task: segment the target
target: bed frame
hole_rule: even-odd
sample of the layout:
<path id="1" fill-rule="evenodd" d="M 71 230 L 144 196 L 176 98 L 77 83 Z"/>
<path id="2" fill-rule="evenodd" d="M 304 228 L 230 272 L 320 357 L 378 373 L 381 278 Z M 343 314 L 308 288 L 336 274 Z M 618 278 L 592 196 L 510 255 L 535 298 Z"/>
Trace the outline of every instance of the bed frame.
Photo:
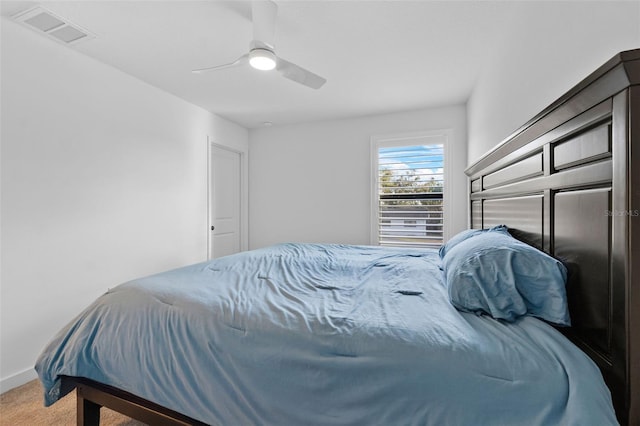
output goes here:
<path id="1" fill-rule="evenodd" d="M 618 54 L 539 114 L 465 171 L 470 178 L 470 223 L 472 228 L 485 228 L 505 223 L 514 235 L 562 260 L 571 272 L 567 290 L 573 327 L 561 330 L 597 363 L 609 387 L 619 421 L 624 425 L 640 425 L 640 281 L 640 184 L 640 49 Z M 81 378 L 64 377 L 63 388 L 77 388 L 77 425 L 99 425 L 100 407 L 104 406 L 149 424 L 158 425 L 201 425 L 198 421 L 117 389 Z"/>
<path id="2" fill-rule="evenodd" d="M 76 389 L 77 404 L 76 415 L 78 426 L 98 426 L 100 422 L 100 407 L 105 407 L 147 424 L 155 426 L 207 426 L 206 424 L 182 414 L 159 405 L 122 390 L 84 378 L 64 376 L 62 380 L 62 389 Z"/>
<path id="3" fill-rule="evenodd" d="M 513 235 L 563 261 L 569 269 L 568 295 L 572 327 L 562 331 L 598 364 L 611 391 L 620 424 L 640 425 L 640 249 L 640 107 L 640 49 L 618 54 L 465 171 L 470 179 L 470 219 L 472 228 L 484 228 L 506 223 Z"/>

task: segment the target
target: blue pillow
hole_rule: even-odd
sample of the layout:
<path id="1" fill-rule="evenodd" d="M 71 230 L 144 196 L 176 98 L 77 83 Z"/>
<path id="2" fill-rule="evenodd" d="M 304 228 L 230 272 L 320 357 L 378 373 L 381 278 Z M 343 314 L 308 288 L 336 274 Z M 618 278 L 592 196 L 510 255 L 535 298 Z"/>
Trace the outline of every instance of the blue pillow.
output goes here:
<path id="1" fill-rule="evenodd" d="M 512 237 L 505 228 L 505 232 L 485 232 L 476 234 L 461 241 L 447 251 L 443 259 L 443 267 L 450 300 L 455 307 L 463 311 L 486 313 L 497 319 L 501 319 L 511 322 L 524 315 L 531 315 L 559 325 L 569 326 L 570 322 L 566 294 L 567 269 L 560 261 Z"/>
<path id="2" fill-rule="evenodd" d="M 462 231 L 451 238 L 444 244 L 439 248 L 439 254 L 441 259 L 445 257 L 446 253 L 450 250 L 455 246 L 465 240 L 486 232 L 503 232 L 507 233 L 508 231 L 506 225 L 499 225 L 494 227 L 486 229 L 470 229 Z"/>

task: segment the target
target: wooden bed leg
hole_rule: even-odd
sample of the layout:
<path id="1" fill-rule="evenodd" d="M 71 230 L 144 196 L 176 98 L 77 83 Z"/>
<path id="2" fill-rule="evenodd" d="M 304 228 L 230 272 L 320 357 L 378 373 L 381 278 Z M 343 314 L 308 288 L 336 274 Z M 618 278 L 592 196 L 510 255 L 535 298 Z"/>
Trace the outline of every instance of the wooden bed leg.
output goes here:
<path id="1" fill-rule="evenodd" d="M 77 426 L 99 426 L 100 420 L 100 405 L 84 398 L 82 390 L 82 385 L 77 386 Z"/>

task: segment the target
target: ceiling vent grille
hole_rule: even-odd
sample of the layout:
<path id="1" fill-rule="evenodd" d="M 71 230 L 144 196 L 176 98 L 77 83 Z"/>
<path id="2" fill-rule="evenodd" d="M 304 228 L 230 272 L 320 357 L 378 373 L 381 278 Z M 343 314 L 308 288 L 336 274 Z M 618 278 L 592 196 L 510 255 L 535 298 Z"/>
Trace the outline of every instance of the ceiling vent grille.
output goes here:
<path id="1" fill-rule="evenodd" d="M 69 22 L 48 10 L 38 6 L 19 13 L 13 17 L 14 20 L 24 25 L 61 43 L 68 45 L 72 45 L 79 42 L 95 38 L 93 34 L 79 26 Z"/>

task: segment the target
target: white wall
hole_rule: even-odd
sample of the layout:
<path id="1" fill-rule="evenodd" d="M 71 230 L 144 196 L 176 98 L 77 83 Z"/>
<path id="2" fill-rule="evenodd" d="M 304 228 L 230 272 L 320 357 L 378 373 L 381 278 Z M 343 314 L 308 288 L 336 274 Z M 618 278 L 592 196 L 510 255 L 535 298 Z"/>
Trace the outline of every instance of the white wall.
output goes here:
<path id="1" fill-rule="evenodd" d="M 502 43 L 490 51 L 492 58 L 477 81 L 468 104 L 468 160 L 471 164 L 567 91 L 593 71 L 620 51 L 640 48 L 640 1 L 554 2 L 532 2 L 517 2 L 513 8 L 514 15 L 502 38 Z"/>
<path id="2" fill-rule="evenodd" d="M 108 66 L 100 63 L 3 19 L 2 26 L 1 197 L 1 307 L 0 376 L 3 391 L 34 377 L 32 368 L 38 354 L 54 333 L 108 288 L 130 279 L 206 259 L 207 247 L 207 137 L 245 152 L 248 148 L 248 131 Z"/>
<path id="3" fill-rule="evenodd" d="M 370 244 L 370 140 L 372 135 L 398 134 L 429 130 L 452 129 L 451 151 L 451 187 L 454 197 L 452 201 L 451 231 L 454 233 L 465 228 L 467 223 L 467 181 L 463 171 L 466 164 L 466 113 L 464 105 L 384 115 L 257 129 L 250 131 L 250 188 L 249 192 L 250 216 L 250 248 L 257 248 L 280 242 L 326 242 L 356 244 Z"/>

